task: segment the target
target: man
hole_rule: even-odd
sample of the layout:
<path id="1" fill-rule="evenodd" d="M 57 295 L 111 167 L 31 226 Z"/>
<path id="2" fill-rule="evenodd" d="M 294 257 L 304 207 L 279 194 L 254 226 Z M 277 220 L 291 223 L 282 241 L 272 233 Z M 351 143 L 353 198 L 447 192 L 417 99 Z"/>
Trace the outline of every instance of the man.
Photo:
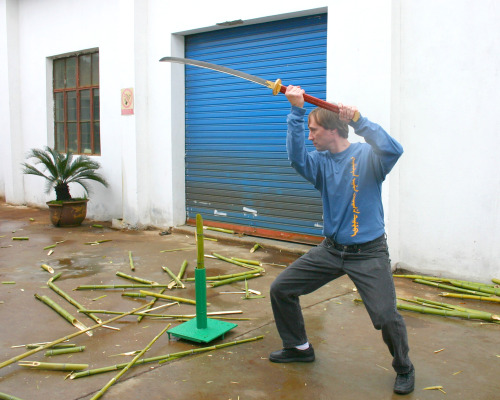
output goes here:
<path id="1" fill-rule="evenodd" d="M 339 105 L 339 114 L 318 108 L 311 112 L 308 121 L 309 137 L 317 151 L 307 152 L 304 141 L 304 91 L 300 87 L 288 86 L 285 94 L 292 106 L 288 119 L 287 150 L 292 167 L 320 191 L 323 203 L 324 241 L 294 262 L 278 276 L 271 286 L 271 301 L 277 328 L 283 342 L 283 349 L 272 353 L 269 358 L 271 362 L 310 362 L 315 360 L 314 350 L 307 338 L 298 296 L 313 292 L 330 281 L 347 274 L 356 286 L 375 328 L 382 331 L 382 336 L 393 358 L 393 367 L 397 374 L 394 389 L 395 393 L 406 394 L 413 391 L 415 375 L 414 368 L 408 356 L 409 350 L 405 322 L 396 309 L 396 297 L 385 233 L 381 191 L 382 183 L 403 152 L 401 145 L 387 134 L 380 126 L 359 115 L 355 107 Z M 348 124 L 354 128 L 355 133 L 363 137 L 367 143 L 349 143 L 348 138 Z"/>

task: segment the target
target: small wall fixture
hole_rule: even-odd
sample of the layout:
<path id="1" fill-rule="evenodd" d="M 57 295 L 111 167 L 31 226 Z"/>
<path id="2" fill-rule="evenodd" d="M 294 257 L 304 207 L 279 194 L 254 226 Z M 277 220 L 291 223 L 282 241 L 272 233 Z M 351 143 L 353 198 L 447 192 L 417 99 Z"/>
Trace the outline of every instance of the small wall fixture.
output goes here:
<path id="1" fill-rule="evenodd" d="M 216 23 L 217 26 L 222 26 L 227 27 L 231 26 L 240 25 L 244 24 L 244 21 L 240 19 L 236 20 L 230 21 L 228 21 L 220 23 Z"/>

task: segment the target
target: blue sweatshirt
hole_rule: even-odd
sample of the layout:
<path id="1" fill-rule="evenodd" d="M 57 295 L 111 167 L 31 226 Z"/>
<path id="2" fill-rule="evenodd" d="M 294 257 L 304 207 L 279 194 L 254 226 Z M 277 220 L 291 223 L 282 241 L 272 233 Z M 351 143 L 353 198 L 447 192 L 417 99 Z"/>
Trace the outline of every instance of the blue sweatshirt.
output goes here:
<path id="1" fill-rule="evenodd" d="M 323 234 L 341 244 L 346 245 L 365 243 L 377 238 L 385 232 L 384 217 L 381 195 L 382 183 L 403 152 L 403 147 L 386 132 L 383 128 L 364 117 L 355 122 L 350 123 L 356 133 L 365 139 L 366 143 L 351 143 L 347 149 L 339 153 L 332 153 L 328 151 L 307 151 L 305 145 L 305 134 L 304 123 L 305 109 L 293 106 L 291 112 L 288 116 L 287 151 L 292 167 L 321 193 L 323 206 Z"/>

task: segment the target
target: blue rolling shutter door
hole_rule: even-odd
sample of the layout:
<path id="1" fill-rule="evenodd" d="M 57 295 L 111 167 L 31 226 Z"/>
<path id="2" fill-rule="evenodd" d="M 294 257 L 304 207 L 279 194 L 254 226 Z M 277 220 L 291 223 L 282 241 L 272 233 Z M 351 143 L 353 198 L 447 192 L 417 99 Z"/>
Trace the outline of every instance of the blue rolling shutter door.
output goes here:
<path id="1" fill-rule="evenodd" d="M 288 161 L 286 150 L 286 117 L 291 107 L 283 93 L 273 97 L 271 89 L 224 74 L 186 65 L 186 192 L 188 221 L 200 213 L 208 225 L 223 226 L 240 226 L 253 229 L 256 235 L 271 236 L 268 232 L 282 232 L 306 236 L 322 236 L 322 210 L 320 196 L 313 186 L 295 172 Z M 325 99 L 326 87 L 326 14 L 316 15 L 186 36 L 186 57 L 210 62 L 246 72 L 273 81 L 280 77 L 284 85 L 292 84 L 301 86 L 311 95 Z M 308 142 L 309 151 L 314 148 Z M 315 106 L 305 105 L 310 110 Z"/>

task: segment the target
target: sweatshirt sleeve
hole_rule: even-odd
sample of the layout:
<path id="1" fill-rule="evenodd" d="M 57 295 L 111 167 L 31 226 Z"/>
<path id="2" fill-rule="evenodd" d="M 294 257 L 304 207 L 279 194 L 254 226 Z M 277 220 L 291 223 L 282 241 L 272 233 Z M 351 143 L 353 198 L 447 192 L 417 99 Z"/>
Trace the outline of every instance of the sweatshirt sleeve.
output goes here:
<path id="1" fill-rule="evenodd" d="M 305 135 L 304 120 L 306 109 L 292 106 L 291 111 L 287 118 L 288 128 L 287 133 L 286 146 L 289 160 L 293 168 L 302 176 L 311 183 L 316 186 L 318 173 L 318 162 L 317 157 L 314 156 L 316 152 L 308 152 L 305 145 Z"/>
<path id="2" fill-rule="evenodd" d="M 386 178 L 384 177 L 389 173 L 403 153 L 403 146 L 393 138 L 379 125 L 370 121 L 366 117 L 362 117 L 356 122 L 350 122 L 350 125 L 353 127 L 356 134 L 363 137 L 365 140 L 371 147 L 373 155 L 373 163 L 375 168 L 377 168 L 382 180 Z"/>

